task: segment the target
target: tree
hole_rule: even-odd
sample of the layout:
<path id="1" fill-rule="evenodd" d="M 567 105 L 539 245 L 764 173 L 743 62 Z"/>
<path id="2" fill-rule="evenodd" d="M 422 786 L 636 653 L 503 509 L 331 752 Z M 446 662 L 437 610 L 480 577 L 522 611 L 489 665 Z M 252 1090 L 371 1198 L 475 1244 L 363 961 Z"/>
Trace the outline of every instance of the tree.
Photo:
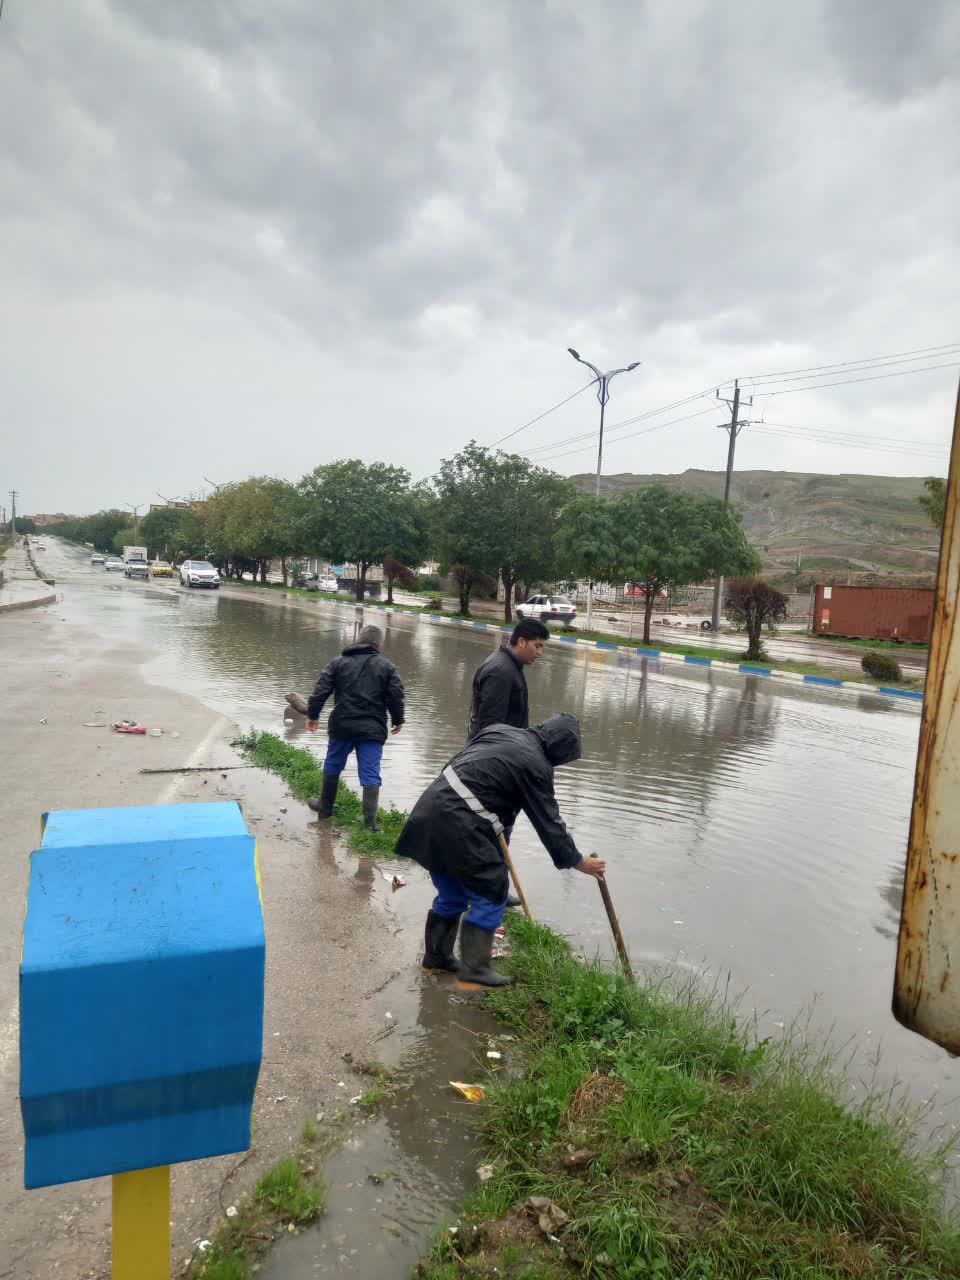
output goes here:
<path id="1" fill-rule="evenodd" d="M 554 578 L 557 567 L 556 540 L 564 506 L 573 493 L 568 481 L 518 455 L 492 451 L 472 441 L 453 458 L 444 460 L 434 484 L 436 497 L 434 512 L 435 536 L 443 565 L 454 575 L 459 589 L 461 614 L 469 614 L 470 596 L 484 576 L 501 577 L 504 589 L 504 619 L 511 622 L 514 589 L 517 582 Z"/>
<path id="2" fill-rule="evenodd" d="M 172 561 L 193 555 L 202 543 L 202 534 L 196 508 L 187 509 L 172 507 L 162 507 L 148 512 L 139 522 L 140 541 L 147 546 L 150 558 Z"/>
<path id="3" fill-rule="evenodd" d="M 943 478 L 929 477 L 922 482 L 927 492 L 918 499 L 919 504 L 925 511 L 931 523 L 936 529 L 941 530 L 944 522 L 946 494 L 946 482 Z"/>
<path id="4" fill-rule="evenodd" d="M 698 498 L 657 485 L 651 485 L 607 499 L 579 495 L 565 511 L 559 549 L 577 575 L 594 580 L 635 583 L 643 588 L 645 600 L 643 643 L 649 644 L 653 604 L 663 588 L 684 586 L 718 576 L 758 572 L 761 563 L 747 541 L 739 513 L 718 498 Z"/>
<path id="5" fill-rule="evenodd" d="M 418 574 L 406 565 L 388 555 L 383 562 L 384 579 L 387 585 L 387 594 L 386 603 L 392 606 L 394 585 L 398 585 L 408 591 L 415 591 L 419 584 Z"/>
<path id="6" fill-rule="evenodd" d="M 774 634 L 778 623 L 786 617 L 789 602 L 788 597 L 772 586 L 762 577 L 752 575 L 734 578 L 726 584 L 724 606 L 726 613 L 736 624 L 748 633 L 748 646 L 745 656 L 746 660 L 760 660 L 763 656 L 761 634 L 765 628 L 769 634 Z"/>
<path id="7" fill-rule="evenodd" d="M 573 494 L 571 482 L 544 468 L 536 466 L 520 456 L 497 452 L 492 461 L 492 477 L 497 496 L 491 513 L 495 523 L 494 536 L 497 549 L 497 565 L 504 590 L 504 620 L 511 623 L 514 589 L 517 582 L 553 581 L 558 575 L 557 537 L 564 507 Z"/>
<path id="8" fill-rule="evenodd" d="M 280 559 L 284 586 L 287 582 L 287 559 L 295 548 L 296 535 L 292 517 L 294 489 L 288 482 L 268 476 L 254 476 L 242 481 L 220 486 L 204 504 L 203 527 L 206 544 L 212 557 L 222 564 L 229 563 L 236 574 L 249 566 L 264 584 L 270 560 Z"/>
<path id="9" fill-rule="evenodd" d="M 414 508 L 411 496 L 409 473 L 403 468 L 381 463 L 366 464 L 357 458 L 319 466 L 302 479 L 297 487 L 297 514 L 293 522 L 300 545 L 333 561 L 345 560 L 357 565 L 356 600 L 362 602 L 368 569 L 394 555 L 409 534 Z"/>
<path id="10" fill-rule="evenodd" d="M 471 441 L 452 458 L 443 460 L 434 481 L 433 530 L 442 568 L 454 577 L 458 585 L 460 614 L 469 616 L 471 595 L 479 575 L 496 573 L 499 568 L 499 551 L 496 526 L 496 504 L 500 497 L 492 456 L 487 449 Z"/>
<path id="11" fill-rule="evenodd" d="M 136 526 L 131 525 L 117 531 L 112 540 L 112 549 L 118 556 L 122 556 L 124 546 L 129 545 L 143 545 L 138 543 L 139 531 Z"/>

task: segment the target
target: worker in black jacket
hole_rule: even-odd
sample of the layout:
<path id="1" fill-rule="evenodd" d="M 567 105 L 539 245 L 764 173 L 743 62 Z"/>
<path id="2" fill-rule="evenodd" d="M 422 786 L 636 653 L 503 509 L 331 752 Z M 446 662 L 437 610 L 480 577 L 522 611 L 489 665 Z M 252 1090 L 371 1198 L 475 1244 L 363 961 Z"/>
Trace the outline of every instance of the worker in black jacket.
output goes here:
<path id="1" fill-rule="evenodd" d="M 515 626 L 508 645 L 503 645 L 480 665 L 474 675 L 467 742 L 489 725 L 501 723 L 524 729 L 528 728 L 528 694 L 524 668 L 542 656 L 544 645 L 550 635 L 548 628 L 536 619 L 523 619 Z"/>
<path id="2" fill-rule="evenodd" d="M 466 980 L 490 986 L 502 986 L 510 980 L 491 967 L 494 932 L 502 922 L 507 901 L 508 871 L 499 840 L 500 833 L 515 822 L 520 810 L 526 814 L 558 869 L 572 869 L 602 879 L 605 865 L 601 859 L 581 856 L 561 817 L 554 793 L 554 767 L 580 759 L 581 747 L 578 720 L 570 714 L 560 714 L 531 730 L 499 724 L 483 729 L 451 761 L 417 801 L 399 837 L 395 852 L 419 862 L 430 874 L 437 892 L 426 922 L 423 969 L 459 973 Z M 454 957 L 454 945 L 461 916 L 459 964 Z"/>
<path id="3" fill-rule="evenodd" d="M 383 633 L 377 626 L 367 625 L 361 629 L 354 644 L 348 647 L 322 671 L 307 706 L 307 729 L 316 731 L 323 706 L 331 694 L 335 700 L 328 724 L 328 746 L 323 769 L 324 777 L 321 797 L 308 800 L 308 806 L 322 817 L 331 817 L 341 772 L 351 751 L 356 751 L 362 793 L 365 826 L 378 831 L 377 815 L 381 782 L 380 767 L 383 745 L 387 737 L 387 715 L 389 711 L 393 734 L 399 733 L 404 721 L 404 689 L 396 668 L 382 653 Z"/>

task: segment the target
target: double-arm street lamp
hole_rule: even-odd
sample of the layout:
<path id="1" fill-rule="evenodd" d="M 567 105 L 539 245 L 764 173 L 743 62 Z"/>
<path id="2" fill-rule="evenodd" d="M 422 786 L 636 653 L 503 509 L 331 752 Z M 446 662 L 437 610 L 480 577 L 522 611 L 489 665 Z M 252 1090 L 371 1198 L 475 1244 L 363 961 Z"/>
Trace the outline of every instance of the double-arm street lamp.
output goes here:
<path id="1" fill-rule="evenodd" d="M 589 368 L 593 373 L 598 384 L 597 397 L 600 404 L 600 421 L 598 454 L 596 474 L 595 493 L 599 498 L 602 461 L 605 406 L 609 398 L 609 382 L 619 374 L 631 371 L 638 367 L 641 362 L 634 362 L 626 366 L 603 373 L 590 362 L 582 358 L 574 348 L 567 348 L 575 360 Z M 587 615 L 586 628 L 591 629 L 593 605 L 593 584 L 592 579 L 588 584 Z"/>

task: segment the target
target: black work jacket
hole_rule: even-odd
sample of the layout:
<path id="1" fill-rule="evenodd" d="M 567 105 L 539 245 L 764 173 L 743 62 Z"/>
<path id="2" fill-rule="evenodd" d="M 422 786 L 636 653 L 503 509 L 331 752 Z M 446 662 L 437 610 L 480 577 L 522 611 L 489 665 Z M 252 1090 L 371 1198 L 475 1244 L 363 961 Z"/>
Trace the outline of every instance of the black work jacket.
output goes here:
<path id="1" fill-rule="evenodd" d="M 348 647 L 321 672 L 314 691 L 308 702 L 307 719 L 317 720 L 325 703 L 331 695 L 336 699 L 328 723 L 328 733 L 331 738 L 343 739 L 385 741 L 387 736 L 387 711 L 394 726 L 404 722 L 404 689 L 395 666 L 371 644 L 358 644 Z"/>
<path id="2" fill-rule="evenodd" d="M 474 675 L 467 741 L 472 740 L 480 731 L 493 724 L 505 724 L 522 729 L 529 728 L 528 691 L 523 665 L 517 661 L 505 644 L 481 664 Z"/>
<path id="3" fill-rule="evenodd" d="M 526 814 L 558 869 L 574 867 L 582 858 L 565 826 L 554 795 L 554 768 L 545 752 L 541 729 L 520 729 L 500 724 L 483 730 L 448 763 L 485 809 L 495 814 L 506 828 L 512 825 L 521 811 Z M 470 893 L 498 902 L 507 896 L 508 874 L 499 841 L 490 822 L 474 812 L 441 775 L 425 791 L 415 805 L 399 837 L 395 852 L 415 860 L 428 871 L 450 875 L 459 880 Z"/>

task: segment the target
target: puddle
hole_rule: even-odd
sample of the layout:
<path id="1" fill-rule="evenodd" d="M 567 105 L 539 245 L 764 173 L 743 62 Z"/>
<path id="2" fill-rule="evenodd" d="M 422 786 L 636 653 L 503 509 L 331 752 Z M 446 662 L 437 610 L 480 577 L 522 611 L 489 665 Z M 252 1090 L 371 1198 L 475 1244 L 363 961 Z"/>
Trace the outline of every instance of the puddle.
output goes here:
<path id="1" fill-rule="evenodd" d="M 329 1187 L 326 1213 L 315 1226 L 279 1242 L 262 1265 L 263 1280 L 303 1280 L 318 1276 L 361 1276 L 369 1280 L 405 1277 L 427 1249 L 444 1216 L 456 1217 L 465 1192 L 476 1182 L 477 1110 L 448 1085 L 451 1079 L 481 1081 L 489 1076 L 485 1057 L 490 1038 L 502 1030 L 481 1007 L 478 994 L 459 992 L 453 979 L 417 975 L 394 979 L 377 999 L 396 1020 L 396 1031 L 382 1041 L 381 1060 L 397 1073 L 397 1085 L 377 1116 L 365 1122 L 323 1166 Z"/>

